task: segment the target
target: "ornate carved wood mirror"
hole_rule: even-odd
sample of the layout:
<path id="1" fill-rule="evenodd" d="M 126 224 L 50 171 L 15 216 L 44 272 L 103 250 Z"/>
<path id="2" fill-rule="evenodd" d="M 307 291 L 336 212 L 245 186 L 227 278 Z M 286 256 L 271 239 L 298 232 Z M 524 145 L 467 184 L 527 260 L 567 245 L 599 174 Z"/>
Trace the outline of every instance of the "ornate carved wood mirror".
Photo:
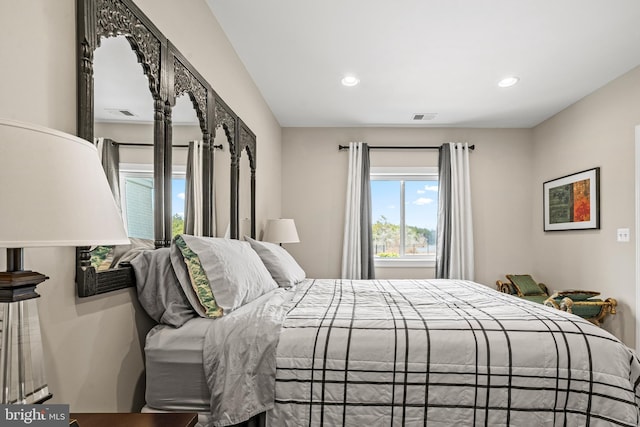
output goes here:
<path id="1" fill-rule="evenodd" d="M 162 77 L 161 73 L 163 59 L 166 55 L 167 47 L 166 41 L 160 32 L 141 12 L 132 2 L 111 0 L 77 0 L 78 95 L 78 105 L 77 130 L 78 136 L 93 142 L 95 137 L 94 54 L 103 40 L 116 37 L 125 39 L 136 56 L 148 81 L 148 88 L 152 99 L 153 135 L 151 139 L 153 146 L 153 187 L 164 188 L 164 135 L 165 127 L 163 114 L 166 96 L 161 87 Z M 124 287 L 133 282 L 133 275 L 130 268 L 116 268 L 98 273 L 90 261 L 91 255 L 88 247 L 77 248 L 77 259 L 76 278 L 79 296 L 88 296 Z M 164 242 L 164 227 L 163 222 L 165 201 L 163 192 L 155 191 L 153 198 L 153 221 L 155 246 L 162 246 Z"/>
<path id="2" fill-rule="evenodd" d="M 214 144 L 222 146 L 222 150 L 216 152 L 216 156 L 213 160 L 213 178 L 215 182 L 215 194 L 214 196 L 215 206 L 219 208 L 216 213 L 216 220 L 215 235 L 218 237 L 231 237 L 231 233 L 232 223 L 237 219 L 237 214 L 234 210 L 234 199 L 236 195 L 232 189 L 232 182 L 231 178 L 233 157 L 236 151 L 236 130 L 238 118 L 228 105 L 219 97 L 216 94 L 214 110 L 215 117 Z M 228 204 L 228 209 L 219 209 Z"/>
<path id="3" fill-rule="evenodd" d="M 192 181 L 185 183 L 184 175 L 187 169 L 186 148 L 191 140 L 201 141 L 202 179 L 196 192 L 202 196 L 200 235 L 224 235 L 216 225 L 216 212 L 226 222 L 230 237 L 239 238 L 238 218 L 239 164 L 242 151 L 246 152 L 250 163 L 242 173 L 248 174 L 251 184 L 249 198 L 242 206 L 250 205 L 251 235 L 255 237 L 255 136 L 193 67 L 136 6 L 131 0 L 77 0 L 78 98 L 78 135 L 90 141 L 97 137 L 104 137 L 108 144 L 124 144 L 129 151 L 132 143 L 139 151 L 123 156 L 139 160 L 120 163 L 132 170 L 131 164 L 147 164 L 147 175 L 132 176 L 129 181 L 120 173 L 120 184 L 124 183 L 125 191 L 148 193 L 147 204 L 154 208 L 145 212 L 141 224 L 146 226 L 144 232 L 130 226 L 135 221 L 128 216 L 134 209 L 123 196 L 124 219 L 133 238 L 135 234 L 152 239 L 155 247 L 169 246 L 174 232 L 174 216 L 184 211 L 173 200 L 172 187 L 185 186 L 185 194 Z M 96 99 L 94 78 L 104 74 L 94 69 L 94 59 L 99 58 L 101 45 L 110 45 L 116 40 L 125 55 L 135 54 L 138 64 L 138 77 L 145 76 L 147 85 L 144 104 L 148 107 L 134 126 L 113 123 L 115 119 L 104 119 L 106 105 L 117 114 L 135 114 L 112 100 L 107 105 Z M 127 263 L 99 272 L 91 262 L 91 247 L 77 248 L 76 279 L 79 297 L 94 295 L 131 286 L 134 282 L 132 269 Z M 223 149 L 219 160 L 213 155 L 214 144 Z M 214 185 L 216 178 L 222 181 Z M 133 143 L 126 140 L 143 141 Z"/>
<path id="4" fill-rule="evenodd" d="M 169 41 L 169 64 L 168 68 L 169 78 L 168 103 L 166 114 L 166 139 L 172 143 L 167 148 L 168 157 L 166 163 L 171 164 L 175 171 L 175 164 L 184 167 L 185 175 L 182 181 L 173 175 L 172 184 L 183 182 L 182 193 L 174 187 L 172 193 L 171 229 L 164 230 L 169 242 L 174 235 L 184 232 L 191 234 L 208 236 L 212 235 L 212 226 L 216 212 L 210 208 L 213 190 L 212 169 L 213 150 L 211 130 L 213 125 L 212 109 L 213 99 L 213 91 L 205 80 L 189 63 Z M 176 224 L 180 217 L 187 227 Z M 190 145 L 188 155 L 184 149 L 185 144 Z M 195 198 L 199 201 L 196 203 L 188 203 Z M 177 161 L 172 160 L 177 157 L 181 158 Z M 164 191 L 169 195 L 169 188 Z M 197 163 L 198 167 L 193 167 Z"/>

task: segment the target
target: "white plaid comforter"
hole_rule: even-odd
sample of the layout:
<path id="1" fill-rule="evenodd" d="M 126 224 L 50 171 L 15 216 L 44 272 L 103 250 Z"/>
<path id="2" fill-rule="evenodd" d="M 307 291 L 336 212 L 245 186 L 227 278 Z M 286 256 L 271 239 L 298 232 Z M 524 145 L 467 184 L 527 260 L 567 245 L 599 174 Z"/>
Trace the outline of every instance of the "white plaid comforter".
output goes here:
<path id="1" fill-rule="evenodd" d="M 501 293 L 472 282 L 447 280 L 403 280 L 385 281 L 307 280 L 296 287 L 294 296 L 285 305 L 286 315 L 277 347 L 275 408 L 267 413 L 268 426 L 459 426 L 474 425 L 497 426 L 561 426 L 612 425 L 635 426 L 639 424 L 640 362 L 633 352 L 607 332 L 578 317 Z"/>

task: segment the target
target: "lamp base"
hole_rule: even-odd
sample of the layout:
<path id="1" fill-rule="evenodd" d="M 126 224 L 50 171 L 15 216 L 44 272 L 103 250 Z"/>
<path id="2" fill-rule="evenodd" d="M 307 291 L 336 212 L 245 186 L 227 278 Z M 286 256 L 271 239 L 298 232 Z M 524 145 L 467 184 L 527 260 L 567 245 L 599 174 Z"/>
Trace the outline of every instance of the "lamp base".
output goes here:
<path id="1" fill-rule="evenodd" d="M 40 273 L 20 270 L 21 271 L 14 271 L 0 272 L 0 302 L 13 302 L 36 298 L 40 296 L 35 290 L 38 284 L 48 279 L 48 277 Z"/>
<path id="2" fill-rule="evenodd" d="M 0 317 L 2 328 L 0 332 L 0 404 L 31 404 L 43 402 L 50 398 L 48 386 L 45 376 L 43 351 L 37 302 L 34 298 L 8 303 L 0 303 Z"/>
<path id="3" fill-rule="evenodd" d="M 36 291 L 36 286 L 49 277 L 36 272 L 22 270 L 20 264 L 17 269 L 8 262 L 8 269 L 13 271 L 0 272 L 0 404 L 24 404 L 41 403 L 51 398 L 44 372 L 44 362 L 37 303 L 34 299 L 40 296 Z"/>

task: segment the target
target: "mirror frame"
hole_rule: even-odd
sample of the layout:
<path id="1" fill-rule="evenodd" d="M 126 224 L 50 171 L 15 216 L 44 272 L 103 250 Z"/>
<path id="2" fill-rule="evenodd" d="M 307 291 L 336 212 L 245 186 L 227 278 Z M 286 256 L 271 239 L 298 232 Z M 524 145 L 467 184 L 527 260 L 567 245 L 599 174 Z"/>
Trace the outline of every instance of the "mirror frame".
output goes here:
<path id="1" fill-rule="evenodd" d="M 215 118 L 213 140 L 219 130 L 223 131 L 229 146 L 230 160 L 230 215 L 229 219 L 230 237 L 236 239 L 238 238 L 238 233 L 233 234 L 232 230 L 238 227 L 238 214 L 237 204 L 239 189 L 238 180 L 234 181 L 234 162 L 237 162 L 237 141 L 238 139 L 236 130 L 239 118 L 233 111 L 214 91 L 215 100 L 214 101 L 214 112 Z M 213 180 L 214 171 L 212 167 L 211 174 L 211 179 Z"/>
<path id="2" fill-rule="evenodd" d="M 162 83 L 162 73 L 167 55 L 167 42 L 155 25 L 129 0 L 77 0 L 77 54 L 78 58 L 77 89 L 77 135 L 93 143 L 94 139 L 94 87 L 93 64 L 94 51 L 100 46 L 101 37 L 125 36 L 149 80 L 149 86 L 154 102 L 154 188 L 164 188 L 164 143 L 165 138 L 164 107 L 166 103 L 166 89 Z M 94 295 L 130 286 L 134 281 L 132 268 L 115 268 L 99 273 L 90 263 L 90 247 L 78 247 L 76 251 L 76 283 L 79 297 Z M 155 247 L 164 245 L 164 229 L 163 222 L 165 201 L 163 192 L 159 191 L 154 194 L 154 231 Z"/>
<path id="3" fill-rule="evenodd" d="M 177 49 L 172 43 L 168 42 L 169 57 L 168 78 L 168 102 L 165 108 L 165 165 L 172 165 L 172 148 L 173 140 L 172 111 L 179 97 L 185 95 L 189 97 L 198 118 L 199 126 L 202 133 L 203 148 L 203 223 L 202 228 L 204 236 L 211 236 L 214 213 L 211 209 L 212 205 L 213 173 L 213 151 L 214 151 L 212 130 L 215 117 L 212 113 L 214 101 L 213 89 Z M 165 228 L 164 233 L 165 239 L 164 246 L 169 246 L 171 242 L 172 229 L 171 224 L 171 211 L 170 206 L 165 221 Z M 164 169 L 165 177 L 165 194 L 171 194 L 171 167 Z"/>
<path id="4" fill-rule="evenodd" d="M 250 237 L 256 239 L 256 221 L 255 206 L 256 178 L 256 136 L 240 118 L 237 125 L 238 134 L 237 140 L 239 143 L 237 155 L 232 157 L 238 159 L 232 165 L 232 173 L 235 178 L 237 191 L 235 202 L 233 199 L 231 204 L 235 206 L 236 215 L 231 217 L 236 219 L 235 226 L 235 235 L 233 225 L 231 228 L 231 234 L 232 238 L 242 238 L 239 235 L 239 195 L 240 158 L 245 151 L 249 159 L 250 173 L 250 206 Z"/>
<path id="5" fill-rule="evenodd" d="M 93 58 L 94 52 L 100 45 L 101 37 L 125 36 L 149 80 L 149 87 L 154 100 L 154 188 L 159 189 L 154 195 L 154 239 L 156 248 L 169 246 L 171 242 L 171 211 L 172 109 L 178 96 L 188 93 L 197 114 L 205 146 L 203 161 L 204 180 L 203 185 L 203 200 L 204 212 L 203 233 L 206 237 L 212 235 L 213 225 L 213 137 L 220 126 L 226 134 L 231 156 L 230 221 L 231 237 L 238 239 L 239 159 L 243 151 L 248 152 L 251 168 L 251 236 L 255 238 L 255 168 L 256 138 L 254 134 L 175 47 L 131 0 L 76 0 L 77 67 L 77 135 L 91 142 L 94 140 L 94 97 Z M 90 264 L 90 247 L 78 247 L 76 251 L 76 280 L 78 297 L 86 297 L 134 286 L 135 280 L 133 269 L 128 265 L 99 272 Z"/>

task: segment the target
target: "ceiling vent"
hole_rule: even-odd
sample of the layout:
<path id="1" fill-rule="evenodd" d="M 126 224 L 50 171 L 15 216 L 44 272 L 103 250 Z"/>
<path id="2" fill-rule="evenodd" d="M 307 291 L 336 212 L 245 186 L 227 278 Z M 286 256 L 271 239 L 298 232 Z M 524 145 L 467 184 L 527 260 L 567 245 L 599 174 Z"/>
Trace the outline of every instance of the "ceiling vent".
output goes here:
<path id="1" fill-rule="evenodd" d="M 434 119 L 437 115 L 437 113 L 416 113 L 412 115 L 412 120 L 415 121 L 429 121 Z"/>
<path id="2" fill-rule="evenodd" d="M 114 108 L 116 109 L 106 109 L 109 113 L 113 115 L 123 117 L 121 116 L 128 117 L 135 117 L 136 115 L 130 111 L 126 109 L 120 109 Z"/>

